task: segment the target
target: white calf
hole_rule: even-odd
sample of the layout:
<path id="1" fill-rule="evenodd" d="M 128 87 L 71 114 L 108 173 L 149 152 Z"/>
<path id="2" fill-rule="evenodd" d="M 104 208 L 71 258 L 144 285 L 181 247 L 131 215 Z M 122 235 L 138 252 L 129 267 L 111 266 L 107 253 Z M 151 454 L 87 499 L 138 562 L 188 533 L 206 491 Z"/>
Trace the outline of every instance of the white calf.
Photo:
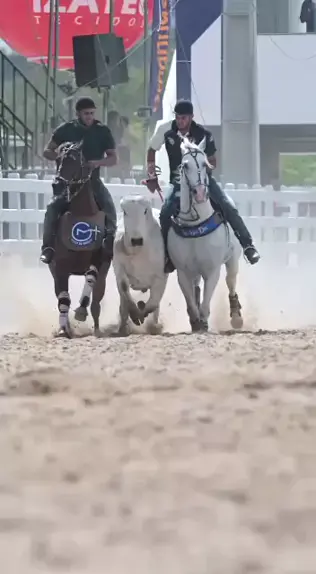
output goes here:
<path id="1" fill-rule="evenodd" d="M 148 315 L 153 314 L 153 322 L 156 327 L 158 323 L 160 304 L 167 284 L 167 276 L 164 272 L 164 246 L 158 219 L 159 211 L 152 208 L 149 200 L 142 196 L 127 196 L 122 199 L 120 203 L 123 214 L 118 217 L 118 227 L 114 243 L 113 266 L 120 298 L 120 321 L 119 334 L 128 335 L 128 316 L 135 324 L 140 325 Z M 150 296 L 146 304 L 142 300 L 135 304 L 130 292 L 130 288 L 136 291 L 145 292 L 150 289 Z"/>

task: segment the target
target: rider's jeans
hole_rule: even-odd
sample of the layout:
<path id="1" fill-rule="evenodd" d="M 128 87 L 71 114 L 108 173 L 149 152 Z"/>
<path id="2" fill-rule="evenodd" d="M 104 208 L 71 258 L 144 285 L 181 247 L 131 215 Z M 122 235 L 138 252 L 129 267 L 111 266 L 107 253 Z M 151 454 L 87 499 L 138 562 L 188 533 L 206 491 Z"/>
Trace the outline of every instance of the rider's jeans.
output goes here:
<path id="1" fill-rule="evenodd" d="M 222 190 L 213 177 L 209 177 L 209 189 L 211 202 L 216 210 L 219 208 L 224 218 L 231 226 L 242 247 L 245 248 L 252 244 L 252 238 L 245 224 L 236 207 L 231 202 L 225 191 Z"/>
<path id="2" fill-rule="evenodd" d="M 168 233 L 171 225 L 171 217 L 176 215 L 179 210 L 180 204 L 179 206 L 180 201 L 176 194 L 179 190 L 179 186 L 173 186 L 165 199 L 160 212 L 160 221 L 161 229 L 164 241 L 166 246 Z"/>

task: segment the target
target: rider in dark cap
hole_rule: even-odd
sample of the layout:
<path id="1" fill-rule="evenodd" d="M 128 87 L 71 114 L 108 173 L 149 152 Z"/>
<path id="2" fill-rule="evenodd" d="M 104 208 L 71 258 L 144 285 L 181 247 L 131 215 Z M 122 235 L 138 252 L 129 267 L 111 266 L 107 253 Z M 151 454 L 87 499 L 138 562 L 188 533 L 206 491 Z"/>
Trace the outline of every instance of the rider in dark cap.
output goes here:
<path id="1" fill-rule="evenodd" d="M 82 97 L 77 100 L 75 108 L 76 110 L 76 112 L 80 112 L 83 110 L 92 109 L 96 109 L 95 103 L 94 102 L 92 98 L 88 97 Z"/>
<path id="2" fill-rule="evenodd" d="M 116 146 L 110 129 L 105 125 L 95 119 L 96 105 L 90 97 L 80 97 L 76 103 L 76 111 L 77 119 L 64 123 L 57 127 L 46 147 L 43 154 L 46 159 L 56 161 L 58 148 L 62 143 L 83 141 L 83 155 L 93 170 L 91 178 L 96 201 L 99 207 L 106 215 L 106 236 L 104 240 L 104 245 L 109 255 L 112 255 L 113 245 L 117 219 L 116 210 L 111 195 L 100 179 L 100 167 L 105 166 L 109 167 L 117 164 Z M 53 184 L 53 197 L 48 205 L 44 221 L 43 243 L 42 248 L 41 261 L 47 264 L 51 262 L 54 256 L 54 240 L 59 218 L 68 208 L 67 198 L 60 187 Z"/>
<path id="3" fill-rule="evenodd" d="M 175 193 L 179 190 L 179 168 L 182 160 L 181 147 L 181 136 L 185 136 L 198 145 L 205 138 L 205 152 L 211 165 L 216 166 L 216 148 L 214 139 L 210 131 L 193 121 L 193 106 L 190 100 L 179 100 L 174 107 L 175 118 L 168 127 L 164 125 L 160 126 L 149 142 L 149 147 L 147 155 L 147 167 L 148 171 L 147 188 L 154 193 L 159 187 L 158 180 L 155 169 L 155 154 L 164 144 L 168 155 L 170 168 L 170 183 L 174 186 L 171 194 L 165 201 L 161 210 L 160 217 L 161 228 L 165 243 L 166 257 L 165 272 L 172 272 L 174 267 L 168 256 L 167 247 L 167 238 L 171 223 L 171 217 L 177 214 L 179 207 L 179 200 Z M 209 185 L 210 200 L 214 209 L 221 211 L 224 218 L 231 226 L 243 249 L 245 256 L 252 265 L 259 261 L 260 256 L 253 244 L 252 238 L 236 207 L 231 203 L 227 195 L 219 186 L 214 178 L 210 175 Z"/>
<path id="4" fill-rule="evenodd" d="M 182 99 L 184 100 L 179 100 L 176 104 L 174 108 L 174 113 L 177 115 L 188 115 L 193 117 L 193 105 L 191 101 L 190 100 L 186 100 Z"/>

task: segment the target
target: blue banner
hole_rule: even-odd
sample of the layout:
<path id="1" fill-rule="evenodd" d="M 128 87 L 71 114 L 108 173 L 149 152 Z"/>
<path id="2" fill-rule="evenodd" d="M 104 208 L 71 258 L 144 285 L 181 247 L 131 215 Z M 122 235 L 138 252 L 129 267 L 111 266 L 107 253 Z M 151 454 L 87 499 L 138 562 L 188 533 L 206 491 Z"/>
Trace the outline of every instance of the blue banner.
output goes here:
<path id="1" fill-rule="evenodd" d="M 170 38 L 171 26 L 171 12 L 170 8 L 171 0 L 154 0 L 154 11 L 153 15 L 151 56 L 150 75 L 149 100 L 148 104 L 152 111 L 152 118 L 156 121 L 162 119 L 163 115 L 162 108 L 162 103 L 167 77 L 168 62 Z"/>
<path id="2" fill-rule="evenodd" d="M 177 99 L 183 98 L 187 99 L 191 99 L 191 50 L 192 46 L 203 33 L 221 16 L 223 5 L 223 0 L 181 0 L 175 3 L 176 35 L 177 71 Z M 205 58 L 212 59 L 212 54 L 205 54 Z M 203 61 L 200 65 L 203 66 Z"/>

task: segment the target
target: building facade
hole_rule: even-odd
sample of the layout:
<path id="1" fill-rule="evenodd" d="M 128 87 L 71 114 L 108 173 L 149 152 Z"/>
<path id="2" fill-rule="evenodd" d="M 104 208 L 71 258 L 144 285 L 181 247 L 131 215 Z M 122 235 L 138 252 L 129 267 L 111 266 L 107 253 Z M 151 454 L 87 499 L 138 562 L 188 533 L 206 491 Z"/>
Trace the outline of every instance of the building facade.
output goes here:
<path id="1" fill-rule="evenodd" d="M 297 0 L 257 0 L 257 28 L 258 110 L 260 133 L 261 183 L 277 185 L 279 178 L 279 165 L 280 153 L 316 153 L 316 108 L 315 104 L 316 84 L 316 34 L 307 34 L 299 19 L 302 1 Z M 190 60 L 188 65 L 182 62 L 181 81 L 176 81 L 178 69 L 176 54 L 172 64 L 164 96 L 163 107 L 163 121 L 171 120 L 174 103 L 178 97 L 190 97 L 194 105 L 196 120 L 211 128 L 218 144 L 219 165 L 216 177 L 220 177 L 220 163 L 222 108 L 222 22 L 221 11 L 218 4 L 214 11 L 209 25 L 196 39 L 191 35 L 192 42 L 186 52 Z M 161 151 L 159 161 L 167 166 L 166 159 Z M 198 0 L 194 1 L 195 8 Z"/>

